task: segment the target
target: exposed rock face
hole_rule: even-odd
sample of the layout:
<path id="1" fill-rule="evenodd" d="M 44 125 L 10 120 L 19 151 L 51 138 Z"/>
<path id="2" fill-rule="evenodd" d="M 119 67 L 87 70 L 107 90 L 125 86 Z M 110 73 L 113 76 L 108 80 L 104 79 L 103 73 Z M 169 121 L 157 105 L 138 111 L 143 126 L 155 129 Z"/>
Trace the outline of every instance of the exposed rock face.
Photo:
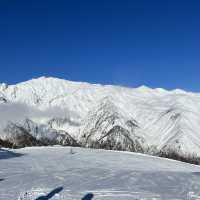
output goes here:
<path id="1" fill-rule="evenodd" d="M 0 139 L 0 149 L 1 147 L 8 148 L 13 148 L 13 144 L 8 141 Z"/>
<path id="2" fill-rule="evenodd" d="M 131 135 L 129 131 L 119 126 L 115 126 L 107 133 L 102 137 L 96 140 L 90 140 L 90 138 L 88 138 L 85 145 L 88 147 L 96 148 L 100 148 L 112 150 L 120 150 L 125 151 L 125 150 L 129 151 L 138 152 L 143 152 L 143 148 L 141 144 L 137 141 L 137 138 L 131 138 Z"/>
<path id="3" fill-rule="evenodd" d="M 74 146 L 79 146 L 78 142 L 74 139 L 67 133 L 64 131 L 59 131 L 46 127 L 45 125 L 39 126 L 32 121 L 28 119 L 26 119 L 24 124 L 15 124 L 11 122 L 9 123 L 8 124 L 4 130 L 4 137 L 2 141 L 2 144 L 6 143 L 5 144 L 5 145 L 13 148 L 19 148 L 29 146 L 53 145 Z"/>
<path id="4" fill-rule="evenodd" d="M 80 141 L 84 146 L 96 148 L 100 148 L 118 150 L 124 150 L 142 152 L 143 150 L 142 144 L 143 142 L 143 138 L 135 134 L 135 130 L 139 127 L 136 121 L 127 117 L 129 116 L 123 116 L 124 113 L 119 109 L 118 109 L 112 101 L 106 98 L 104 99 L 89 113 L 87 118 L 84 123 L 85 125 L 82 132 Z"/>
<path id="5" fill-rule="evenodd" d="M 7 99 L 4 97 L 0 97 L 0 103 L 7 103 Z"/>
<path id="6" fill-rule="evenodd" d="M 66 132 L 62 130 L 57 130 L 52 128 L 47 125 L 41 124 L 43 125 L 39 125 L 33 122 L 32 120 L 26 119 L 24 124 L 22 125 L 31 135 L 37 139 L 37 140 L 42 141 L 43 144 L 48 145 L 54 145 L 73 146 L 79 146 L 75 139 L 74 139 Z"/>
<path id="7" fill-rule="evenodd" d="M 30 134 L 29 133 L 26 129 L 18 125 L 13 123 L 9 123 L 5 129 L 4 130 L 5 134 L 6 132 L 6 138 L 4 138 L 14 146 L 12 147 L 21 148 L 19 147 L 34 146 L 43 145 L 43 143 L 39 141 Z"/>

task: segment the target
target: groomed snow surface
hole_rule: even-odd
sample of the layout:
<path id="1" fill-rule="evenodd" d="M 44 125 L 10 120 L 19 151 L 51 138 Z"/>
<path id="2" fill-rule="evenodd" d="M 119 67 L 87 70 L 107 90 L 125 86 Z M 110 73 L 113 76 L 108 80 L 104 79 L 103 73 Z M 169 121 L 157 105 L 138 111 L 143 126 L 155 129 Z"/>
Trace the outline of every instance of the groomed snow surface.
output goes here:
<path id="1" fill-rule="evenodd" d="M 65 147 L 53 146 L 55 147 L 30 147 L 16 150 L 4 149 L 0 149 L 0 200 L 7 200 L 74 200 L 88 199 L 99 200 L 113 200 L 117 199 L 122 200 L 167 200 L 171 199 L 175 200 L 182 199 L 187 200 L 200 199 L 200 167 L 176 161 L 134 153 L 110 151 L 90 149 Z M 84 199 L 88 193 L 92 193 L 94 198 L 90 198 L 90 194 Z"/>

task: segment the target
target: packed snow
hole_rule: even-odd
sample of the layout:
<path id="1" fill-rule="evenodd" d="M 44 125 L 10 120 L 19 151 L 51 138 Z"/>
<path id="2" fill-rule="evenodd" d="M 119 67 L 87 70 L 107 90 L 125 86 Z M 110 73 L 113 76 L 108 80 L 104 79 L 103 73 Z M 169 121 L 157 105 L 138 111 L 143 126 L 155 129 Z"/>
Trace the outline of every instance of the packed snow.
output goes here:
<path id="1" fill-rule="evenodd" d="M 0 152 L 0 200 L 42 200 L 46 199 L 57 200 L 79 200 L 83 199 L 106 200 L 114 200 L 118 199 L 123 200 L 188 200 L 200 199 L 200 167 L 193 165 L 167 159 L 154 157 L 141 154 L 133 153 L 112 151 L 54 146 L 55 147 L 29 147 L 17 150 L 1 149 Z"/>

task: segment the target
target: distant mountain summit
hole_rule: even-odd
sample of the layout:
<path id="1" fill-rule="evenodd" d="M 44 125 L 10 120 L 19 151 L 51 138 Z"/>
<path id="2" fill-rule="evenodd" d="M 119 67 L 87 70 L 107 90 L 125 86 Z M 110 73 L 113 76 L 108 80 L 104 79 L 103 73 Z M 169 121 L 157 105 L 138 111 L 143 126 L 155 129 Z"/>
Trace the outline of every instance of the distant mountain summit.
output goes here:
<path id="1" fill-rule="evenodd" d="M 152 150 L 163 151 L 170 148 L 180 153 L 196 153 L 200 155 L 200 93 L 186 92 L 182 90 L 176 90 L 168 91 L 161 88 L 153 89 L 143 86 L 136 88 L 130 88 L 108 85 L 93 84 L 69 81 L 50 77 L 41 77 L 14 85 L 0 84 L 0 139 L 13 144 L 16 147 L 27 146 L 56 144 L 111 149 L 135 151 L 143 152 Z"/>

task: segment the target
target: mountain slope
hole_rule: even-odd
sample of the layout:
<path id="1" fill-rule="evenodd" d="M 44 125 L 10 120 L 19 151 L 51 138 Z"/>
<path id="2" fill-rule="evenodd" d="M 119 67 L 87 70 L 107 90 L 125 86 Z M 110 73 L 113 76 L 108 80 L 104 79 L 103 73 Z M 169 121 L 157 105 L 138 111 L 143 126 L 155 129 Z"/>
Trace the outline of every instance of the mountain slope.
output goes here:
<path id="1" fill-rule="evenodd" d="M 71 140 L 64 144 L 80 144 L 91 147 L 137 151 L 143 151 L 147 148 L 155 147 L 159 150 L 170 148 L 174 149 L 181 153 L 196 153 L 200 155 L 200 94 L 177 90 L 169 91 L 162 89 L 153 89 L 143 86 L 136 88 L 129 88 L 107 85 L 102 85 L 68 81 L 62 79 L 42 77 L 14 85 L 0 84 L 0 138 L 3 139 L 7 133 L 5 129 L 10 122 L 27 130 L 28 134 L 37 139 L 46 138 L 47 141 L 54 136 L 58 138 L 52 144 L 63 144 L 63 136 Z M 26 120 L 30 120 L 34 125 L 27 128 Z M 38 135 L 35 135 L 35 127 L 37 127 Z"/>
<path id="2" fill-rule="evenodd" d="M 106 98 L 100 101 L 98 105 L 89 112 L 87 118 L 84 120 L 83 125 L 81 137 L 80 141 L 82 141 L 83 145 L 89 147 L 101 148 L 119 150 L 126 150 L 133 151 L 142 152 L 142 139 L 134 133 L 140 131 L 134 130 L 139 128 L 138 122 L 130 117 L 132 116 L 127 116 L 115 105 L 114 100 L 110 100 L 109 98 Z"/>

